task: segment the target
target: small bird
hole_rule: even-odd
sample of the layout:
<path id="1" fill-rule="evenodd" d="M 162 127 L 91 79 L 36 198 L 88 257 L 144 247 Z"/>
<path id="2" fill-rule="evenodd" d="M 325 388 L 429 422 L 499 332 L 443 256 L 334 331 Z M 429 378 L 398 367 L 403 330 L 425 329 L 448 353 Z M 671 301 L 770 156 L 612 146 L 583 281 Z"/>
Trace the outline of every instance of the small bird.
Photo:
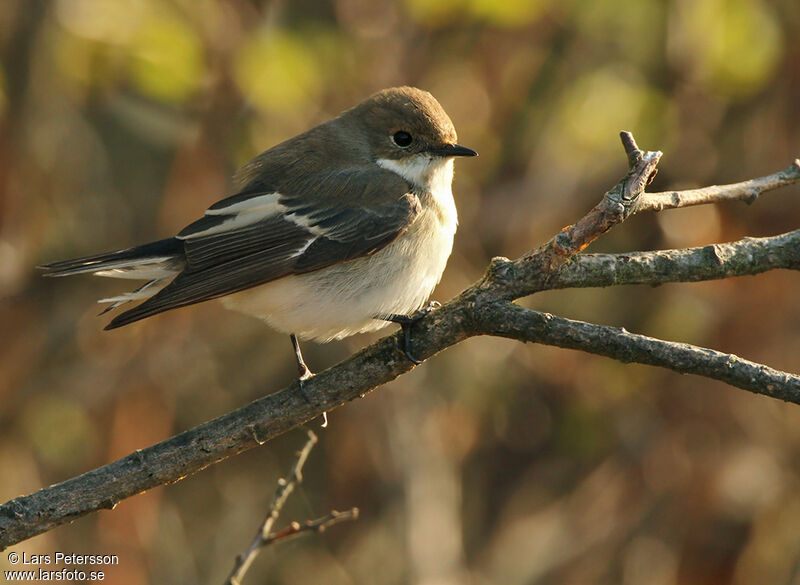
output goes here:
<path id="1" fill-rule="evenodd" d="M 40 266 L 48 277 L 86 273 L 147 282 L 132 292 L 100 300 L 112 309 L 133 301 L 144 301 L 114 318 L 105 329 L 113 329 L 169 310 L 220 297 L 228 308 L 251 314 L 292 337 L 301 383 L 313 375 L 302 357 L 298 338 L 327 342 L 357 333 L 377 330 L 394 321 L 404 327 L 404 350 L 409 359 L 418 364 L 411 351 L 410 330 L 444 272 L 457 227 L 457 213 L 451 189 L 454 157 L 478 155 L 474 150 L 458 145 L 455 127 L 442 107 L 430 93 L 410 87 L 384 89 L 336 117 L 261 153 L 235 174 L 233 194 L 212 205 L 201 218 L 185 227 L 176 236 L 118 251 Z"/>

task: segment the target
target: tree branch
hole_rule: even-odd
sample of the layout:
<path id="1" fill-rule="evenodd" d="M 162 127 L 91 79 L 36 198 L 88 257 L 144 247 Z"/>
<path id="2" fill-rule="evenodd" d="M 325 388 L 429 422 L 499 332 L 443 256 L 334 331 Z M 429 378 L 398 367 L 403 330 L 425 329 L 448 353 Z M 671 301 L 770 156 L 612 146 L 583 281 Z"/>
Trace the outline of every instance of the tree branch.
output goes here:
<path id="1" fill-rule="evenodd" d="M 776 269 L 800 269 L 800 229 L 775 236 L 760 238 L 746 238 L 733 242 L 709 245 L 695 248 L 619 254 L 592 254 L 577 256 L 555 273 L 541 279 L 540 290 L 553 289 L 600 287 L 629 284 L 645 284 L 653 286 L 675 282 L 696 282 L 757 274 Z"/>
<path id="2" fill-rule="evenodd" d="M 639 151 L 629 133 L 621 134 L 631 170 L 584 218 L 563 230 L 544 245 L 515 261 L 496 257 L 481 280 L 414 325 L 414 355 L 423 360 L 473 335 L 488 334 L 579 349 L 625 361 L 636 361 L 721 380 L 744 389 L 800 404 L 798 377 L 711 350 L 657 340 L 616 329 L 561 319 L 517 307 L 509 301 L 549 288 L 705 280 L 780 268 L 798 269 L 797 232 L 687 250 L 574 257 L 596 238 L 638 211 L 743 198 L 800 180 L 800 162 L 768 177 L 725 186 L 650 196 L 643 191 L 653 176 L 662 153 Z M 415 367 L 401 353 L 402 335 L 398 333 L 386 337 L 304 383 L 303 395 L 295 384 L 171 438 L 90 472 L 0 505 L 0 549 L 97 510 L 113 508 L 120 500 L 159 485 L 172 483 L 211 464 L 251 448 L 364 394 Z"/>
<path id="3" fill-rule="evenodd" d="M 649 193 L 637 203 L 636 212 L 645 211 L 655 211 L 713 203 L 738 200 L 753 204 L 762 193 L 796 182 L 800 176 L 800 159 L 795 159 L 791 165 L 785 169 L 767 176 L 732 184 L 720 186 L 711 186 L 692 190 Z"/>
<path id="4" fill-rule="evenodd" d="M 645 152 L 640 159 L 628 157 L 637 164 L 617 186 L 606 194 L 598 205 L 576 224 L 565 228 L 545 245 L 514 261 L 503 258 L 495 258 L 489 273 L 503 299 L 512 300 L 553 288 L 565 288 L 552 285 L 559 278 L 556 270 L 582 250 L 601 234 L 632 215 L 641 211 L 660 211 L 664 209 L 742 199 L 753 201 L 758 194 L 800 181 L 800 160 L 796 159 L 789 167 L 774 174 L 744 182 L 690 191 L 648 194 L 643 191 L 646 184 L 640 182 L 645 178 L 649 181 L 656 169 L 647 163 L 657 164 L 662 153 Z M 629 177 L 636 172 L 640 173 L 636 181 L 630 181 Z M 623 132 L 621 136 L 625 144 L 627 133 Z"/>
<path id="5" fill-rule="evenodd" d="M 681 373 L 690 373 L 725 382 L 733 386 L 800 405 L 800 377 L 743 359 L 735 355 L 682 343 L 670 342 L 628 332 L 623 328 L 605 326 L 567 319 L 521 307 L 512 303 L 495 303 L 482 312 L 480 321 L 481 332 L 485 334 L 579 350 L 612 358 L 625 363 L 631 362 L 659 366 Z"/>

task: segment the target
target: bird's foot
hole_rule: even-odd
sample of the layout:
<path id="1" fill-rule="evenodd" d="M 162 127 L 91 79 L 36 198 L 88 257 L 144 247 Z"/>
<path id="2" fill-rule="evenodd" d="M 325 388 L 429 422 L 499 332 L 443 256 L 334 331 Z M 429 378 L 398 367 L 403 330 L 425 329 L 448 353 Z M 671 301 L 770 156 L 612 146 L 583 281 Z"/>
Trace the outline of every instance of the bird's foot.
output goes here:
<path id="1" fill-rule="evenodd" d="M 301 367 L 299 364 L 299 369 L 298 384 L 301 395 L 306 402 L 306 403 L 311 404 L 312 402 L 309 396 L 306 392 L 304 383 L 314 377 L 316 375 L 303 363 Z M 321 427 L 325 429 L 328 425 L 327 411 L 322 413 L 323 420 Z"/>
<path id="2" fill-rule="evenodd" d="M 403 332 L 403 351 L 406 357 L 415 365 L 420 365 L 422 362 L 414 357 L 411 350 L 411 329 L 417 322 L 433 311 L 441 307 L 441 303 L 437 301 L 430 301 L 428 305 L 413 315 L 402 315 L 392 314 L 381 318 L 388 321 L 399 324 Z"/>
<path id="3" fill-rule="evenodd" d="M 303 363 L 298 369 L 299 369 L 298 383 L 300 392 L 303 397 L 307 403 L 311 403 L 310 397 L 306 394 L 304 382 L 314 377 L 315 374 Z"/>

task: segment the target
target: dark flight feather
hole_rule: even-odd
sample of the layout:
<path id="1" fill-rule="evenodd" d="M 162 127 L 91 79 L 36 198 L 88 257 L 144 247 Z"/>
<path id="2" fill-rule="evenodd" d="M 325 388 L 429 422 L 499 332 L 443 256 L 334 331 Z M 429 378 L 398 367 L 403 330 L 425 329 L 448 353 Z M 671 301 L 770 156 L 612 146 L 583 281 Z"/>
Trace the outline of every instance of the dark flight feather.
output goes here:
<path id="1" fill-rule="evenodd" d="M 183 253 L 183 243 L 178 239 L 173 237 L 118 251 L 89 256 L 63 261 L 55 262 L 37 267 L 44 271 L 44 276 L 58 277 L 75 274 L 96 272 L 125 261 L 144 260 L 149 258 L 170 257 L 180 258 Z"/>

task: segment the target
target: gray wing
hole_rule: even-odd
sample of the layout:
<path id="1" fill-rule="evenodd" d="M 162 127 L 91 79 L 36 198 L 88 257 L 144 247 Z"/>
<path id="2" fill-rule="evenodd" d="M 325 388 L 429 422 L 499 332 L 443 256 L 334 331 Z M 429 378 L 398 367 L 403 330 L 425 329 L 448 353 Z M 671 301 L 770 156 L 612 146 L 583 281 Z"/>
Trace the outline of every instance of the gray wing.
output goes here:
<path id="1" fill-rule="evenodd" d="M 258 189 L 232 196 L 213 205 L 202 218 L 181 231 L 177 237 L 184 242 L 185 268 L 171 283 L 140 305 L 117 316 L 106 328 L 115 328 L 167 310 L 212 299 L 259 285 L 288 275 L 314 271 L 334 264 L 374 253 L 389 244 L 411 225 L 421 211 L 420 202 L 403 179 L 389 171 L 382 172 L 376 182 L 374 171 L 355 169 L 333 174 L 313 184 L 324 186 L 321 193 L 315 191 L 311 197 L 309 181 L 295 181 L 281 186 L 280 193 L 260 184 Z M 345 207 L 333 204 L 345 190 L 351 206 Z"/>

